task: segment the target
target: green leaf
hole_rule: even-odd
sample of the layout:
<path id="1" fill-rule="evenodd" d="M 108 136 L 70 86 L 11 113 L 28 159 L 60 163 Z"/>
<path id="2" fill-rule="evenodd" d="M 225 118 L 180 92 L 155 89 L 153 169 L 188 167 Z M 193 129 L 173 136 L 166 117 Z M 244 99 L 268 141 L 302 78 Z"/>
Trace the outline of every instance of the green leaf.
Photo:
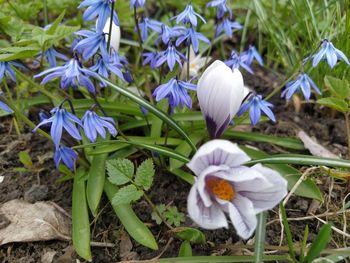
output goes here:
<path id="1" fill-rule="evenodd" d="M 63 19 L 65 14 L 65 9 L 56 19 L 51 25 L 47 31 L 47 34 L 53 35 L 55 32 L 57 28 Z"/>
<path id="2" fill-rule="evenodd" d="M 175 228 L 176 237 L 184 241 L 188 241 L 193 244 L 205 244 L 206 242 L 206 238 L 204 234 L 204 233 L 199 230 L 194 228 L 185 227 Z"/>
<path id="3" fill-rule="evenodd" d="M 332 97 L 328 97 L 326 98 L 322 98 L 318 100 L 317 101 L 318 104 L 325 106 L 340 112 L 347 113 L 348 111 L 348 106 L 347 102 L 343 99 Z"/>
<path id="4" fill-rule="evenodd" d="M 255 242 L 254 249 L 254 261 L 255 263 L 259 263 L 263 261 L 263 257 L 264 253 L 266 236 L 266 224 L 267 212 L 262 212 L 257 215 L 258 223 L 255 232 L 255 239 L 254 244 Z"/>
<path id="5" fill-rule="evenodd" d="M 33 165 L 32 159 L 31 158 L 28 152 L 24 151 L 22 151 L 18 153 L 20 161 L 24 166 L 28 167 L 32 167 Z"/>
<path id="6" fill-rule="evenodd" d="M 349 98 L 350 94 L 350 87 L 349 82 L 345 79 L 342 80 L 331 76 L 329 76 L 328 75 L 324 77 L 324 81 L 327 88 L 329 88 L 329 89 L 333 96 L 343 99 Z"/>
<path id="7" fill-rule="evenodd" d="M 232 263 L 239 262 L 237 263 L 249 262 L 253 262 L 254 259 L 253 256 L 194 256 L 190 257 L 184 257 L 166 258 L 157 259 L 159 260 L 156 262 L 163 263 L 202 263 Z M 290 262 L 290 258 L 289 255 L 264 255 L 263 258 L 263 262 Z"/>
<path id="8" fill-rule="evenodd" d="M 108 175 L 109 175 L 108 180 L 112 183 L 118 185 L 122 185 L 128 183 L 132 178 L 134 174 L 134 165 L 130 160 L 126 159 L 116 159 L 114 160 L 108 160 L 106 164 Z"/>
<path id="9" fill-rule="evenodd" d="M 166 212 L 164 212 L 164 216 L 169 224 L 171 225 L 180 226 L 181 222 L 183 222 L 185 221 L 185 217 L 184 213 L 178 211 L 177 207 L 173 206 L 170 207 L 169 206 Z"/>
<path id="10" fill-rule="evenodd" d="M 331 234 L 332 230 L 330 225 L 328 224 L 324 224 L 319 231 L 318 234 L 312 244 L 310 249 L 307 254 L 305 260 L 307 263 L 311 263 L 315 258 L 319 256 L 321 252 L 327 245 L 330 242 L 331 238 Z"/>
<path id="11" fill-rule="evenodd" d="M 129 204 L 138 200 L 143 196 L 143 191 L 139 190 L 133 185 L 130 185 L 120 188 L 118 191 L 114 196 L 112 200 L 112 204 L 116 206 L 118 205 L 125 204 Z"/>
<path id="12" fill-rule="evenodd" d="M 295 256 L 294 245 L 292 237 L 292 235 L 288 221 L 285 209 L 282 203 L 280 203 L 279 207 L 281 212 L 282 218 L 282 222 L 284 227 L 284 231 L 286 235 L 287 242 L 289 250 L 289 253 L 294 263 L 295 261 L 296 263 Z"/>
<path id="13" fill-rule="evenodd" d="M 161 219 L 156 211 L 153 211 L 151 214 L 151 218 L 159 225 L 163 222 L 162 219 L 162 217 Z M 161 205 L 156 205 L 156 208 L 158 212 L 162 215 L 166 210 L 167 209 L 165 205 L 163 204 L 159 204 Z"/>
<path id="14" fill-rule="evenodd" d="M 152 185 L 155 172 L 154 168 L 153 161 L 152 159 L 148 159 L 141 163 L 141 164 L 137 169 L 135 179 L 135 184 L 139 186 L 144 188 L 145 191 L 149 190 Z"/>
<path id="15" fill-rule="evenodd" d="M 192 248 L 190 242 L 186 241 L 185 241 L 183 242 L 182 242 L 180 247 L 178 257 L 191 257 L 192 255 Z"/>

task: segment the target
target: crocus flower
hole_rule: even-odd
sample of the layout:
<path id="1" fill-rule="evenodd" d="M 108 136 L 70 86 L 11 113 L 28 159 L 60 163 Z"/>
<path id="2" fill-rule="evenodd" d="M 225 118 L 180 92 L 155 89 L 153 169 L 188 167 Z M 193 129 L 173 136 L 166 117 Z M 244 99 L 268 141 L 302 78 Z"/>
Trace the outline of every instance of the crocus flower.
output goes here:
<path id="1" fill-rule="evenodd" d="M 111 4 L 115 2 L 115 0 L 84 0 L 79 6 L 78 8 L 88 7 L 85 11 L 83 15 L 83 19 L 87 21 L 92 20 L 98 17 L 98 21 L 97 26 L 96 28 L 98 32 L 102 32 L 108 18 L 111 14 Z M 117 25 L 119 25 L 119 22 L 117 14 L 113 11 L 113 22 Z"/>
<path id="2" fill-rule="evenodd" d="M 217 60 L 206 69 L 198 82 L 197 89 L 197 95 L 200 107 L 206 123 L 209 134 L 211 138 L 217 138 L 221 136 L 239 109 L 244 97 L 244 87 L 242 75 L 238 69 L 234 69 L 233 71 L 222 62 Z"/>
<path id="3" fill-rule="evenodd" d="M 61 106 L 53 108 L 50 112 L 52 116 L 47 119 L 45 119 L 36 126 L 33 130 L 34 133 L 40 126 L 45 125 L 51 123 L 50 135 L 57 149 L 59 147 L 62 135 L 63 128 L 74 138 L 77 140 L 81 140 L 81 136 L 78 129 L 75 125 L 75 123 L 82 127 L 81 121 L 73 114 L 69 112 Z"/>
<path id="4" fill-rule="evenodd" d="M 91 93 L 95 93 L 95 88 L 92 82 L 89 77 L 99 78 L 98 74 L 88 69 L 83 68 L 80 63 L 75 57 L 63 65 L 46 70 L 34 76 L 34 78 L 40 77 L 44 75 L 49 74 L 42 80 L 41 84 L 45 84 L 49 81 L 57 77 L 61 77 L 61 88 L 66 89 L 71 86 L 76 89 L 78 85 L 85 86 Z"/>
<path id="5" fill-rule="evenodd" d="M 185 27 L 181 26 L 170 27 L 164 24 L 161 25 L 161 30 L 155 42 L 157 45 L 161 39 L 162 40 L 164 44 L 168 44 L 171 40 L 178 37 L 183 34 L 186 29 Z"/>
<path id="6" fill-rule="evenodd" d="M 190 77 L 194 77 L 198 75 L 200 71 L 205 65 L 206 62 L 211 60 L 211 57 L 205 58 L 207 57 L 201 57 L 200 53 L 197 57 L 192 47 L 190 48 L 189 63 Z M 185 62 L 182 69 L 181 74 L 181 79 L 186 79 L 187 75 L 187 62 Z"/>
<path id="7" fill-rule="evenodd" d="M 244 103 L 237 114 L 239 116 L 243 115 L 243 113 L 249 110 L 250 119 L 252 124 L 255 125 L 258 123 L 261 117 L 261 112 L 264 112 L 268 117 L 268 118 L 274 122 L 276 122 L 275 116 L 270 108 L 274 107 L 273 106 L 272 104 L 264 100 L 263 100 L 261 95 L 255 95 L 250 98 L 246 103 Z"/>
<path id="8" fill-rule="evenodd" d="M 13 66 L 20 67 L 20 68 L 24 68 L 21 64 L 14 61 L 2 61 L 4 62 L 0 62 L 0 82 L 1 82 L 5 75 L 10 77 L 15 83 L 16 79 L 16 75 L 14 69 L 13 71 Z"/>
<path id="9" fill-rule="evenodd" d="M 161 30 L 162 24 L 162 23 L 158 21 L 147 18 L 143 18 L 142 22 L 139 23 L 139 27 L 141 32 L 141 39 L 144 43 L 148 37 L 149 31 L 152 30 L 158 33 L 161 33 L 162 29 Z"/>
<path id="10" fill-rule="evenodd" d="M 192 106 L 192 102 L 191 98 L 187 92 L 187 90 L 196 90 L 196 85 L 193 84 L 188 82 L 178 80 L 173 78 L 168 82 L 157 87 L 152 95 L 156 97 L 156 101 L 159 101 L 165 98 L 168 98 L 169 105 L 170 105 L 172 109 L 180 105 L 181 109 L 185 105 L 189 108 L 193 107 Z"/>
<path id="11" fill-rule="evenodd" d="M 44 56 L 43 58 L 49 63 L 50 67 L 55 67 L 57 66 L 57 62 L 56 58 L 62 59 L 62 60 L 66 61 L 69 59 L 65 55 L 58 52 L 52 47 L 50 48 L 49 48 L 44 52 Z M 42 57 L 42 52 L 40 52 L 37 57 L 37 60 L 40 61 Z M 36 62 L 35 64 L 37 64 Z"/>
<path id="12" fill-rule="evenodd" d="M 145 52 L 142 54 L 143 58 L 143 66 L 147 65 L 148 64 L 149 64 L 151 68 L 155 68 L 155 67 L 157 60 L 158 56 L 158 52 Z"/>
<path id="13" fill-rule="evenodd" d="M 181 52 L 177 51 L 175 47 L 171 44 L 169 44 L 168 48 L 164 51 L 159 52 L 157 59 L 157 60 L 154 66 L 157 67 L 161 66 L 163 64 L 166 62 L 170 70 L 172 71 L 176 63 L 177 62 L 181 68 L 182 66 L 181 57 L 184 61 L 188 60 L 186 58 Z"/>
<path id="14" fill-rule="evenodd" d="M 9 113 L 12 113 L 13 112 L 11 108 L 9 108 L 9 106 L 5 104 L 5 103 L 0 100 L 0 109 L 1 109 Z M 0 96 L 2 96 L 3 92 L 0 91 Z"/>
<path id="15" fill-rule="evenodd" d="M 252 74 L 254 74 L 253 70 L 250 67 L 250 65 L 246 64 L 246 61 L 242 59 L 242 55 L 241 57 L 234 49 L 231 53 L 230 58 L 227 60 L 225 62 L 226 65 L 233 69 L 238 69 L 241 67 L 245 69 L 247 71 Z"/>
<path id="16" fill-rule="evenodd" d="M 75 159 L 76 161 L 78 157 L 75 151 L 72 149 L 61 144 L 60 146 L 56 148 L 54 155 L 54 160 L 57 170 L 60 162 L 63 161 L 64 164 L 72 171 L 74 171 L 74 165 Z"/>
<path id="17" fill-rule="evenodd" d="M 252 46 L 250 45 L 248 50 L 241 53 L 241 59 L 245 64 L 250 65 L 251 65 L 254 59 L 255 59 L 262 67 L 264 63 L 262 58 L 258 51 L 256 50 L 255 46 Z"/>
<path id="18" fill-rule="evenodd" d="M 311 66 L 316 67 L 322 59 L 326 59 L 328 64 L 330 68 L 333 68 L 336 64 L 338 60 L 342 60 L 348 64 L 349 66 L 350 64 L 350 63 L 348 59 L 344 53 L 338 49 L 334 47 L 333 43 L 326 39 L 325 38 L 322 42 L 321 48 L 319 52 L 313 56 L 313 61 Z"/>
<path id="19" fill-rule="evenodd" d="M 228 12 L 230 18 L 232 17 L 232 13 L 231 9 L 227 6 L 227 0 L 214 0 L 212 1 L 211 1 L 205 6 L 210 7 L 215 7 L 217 11 L 217 18 L 219 19 L 223 17 L 226 12 Z"/>
<path id="20" fill-rule="evenodd" d="M 190 4 L 188 4 L 183 12 L 182 12 L 178 15 L 172 18 L 172 19 L 176 19 L 176 23 L 178 24 L 182 22 L 182 23 L 186 24 L 189 23 L 194 27 L 198 26 L 197 25 L 197 17 L 201 19 L 204 22 L 202 23 L 206 23 L 205 19 L 200 15 L 194 11 L 193 6 Z"/>
<path id="21" fill-rule="evenodd" d="M 176 46 L 178 46 L 183 42 L 185 41 L 186 45 L 186 46 L 191 45 L 192 45 L 194 51 L 196 54 L 199 50 L 199 41 L 202 41 L 208 44 L 210 44 L 210 41 L 202 34 L 195 31 L 194 28 L 190 27 L 191 28 L 187 28 L 185 32 L 179 36 L 176 42 Z"/>
<path id="22" fill-rule="evenodd" d="M 321 94 L 321 92 L 316 85 L 312 79 L 305 73 L 301 73 L 297 78 L 296 80 L 291 81 L 286 84 L 286 89 L 282 92 L 281 97 L 285 97 L 288 101 L 297 91 L 302 91 L 304 97 L 307 101 L 310 99 L 311 93 L 311 87 L 316 93 Z"/>
<path id="23" fill-rule="evenodd" d="M 100 50 L 102 57 L 108 57 L 107 46 L 106 38 L 105 37 L 105 33 L 101 32 L 97 32 L 86 30 L 81 30 L 75 33 L 76 35 L 85 37 L 85 39 L 79 41 L 75 46 L 74 50 L 76 50 L 81 53 L 82 53 L 84 61 L 85 60 L 87 60 L 97 53 L 96 52 Z"/>
<path id="24" fill-rule="evenodd" d="M 218 37 L 223 31 L 228 37 L 232 38 L 233 34 L 233 30 L 235 29 L 239 30 L 243 28 L 241 24 L 237 22 L 233 21 L 232 21 L 228 18 L 226 18 L 222 20 L 222 22 L 217 25 L 216 32 L 216 37 Z"/>
<path id="25" fill-rule="evenodd" d="M 97 134 L 101 134 L 99 135 L 104 139 L 106 139 L 106 133 L 105 128 L 107 128 L 109 132 L 112 136 L 116 136 L 117 132 L 115 128 L 115 123 L 113 119 L 114 118 L 106 117 L 102 117 L 98 115 L 93 111 L 89 110 L 87 110 L 82 119 L 83 126 L 84 132 L 86 136 L 92 143 L 96 141 L 97 137 Z"/>
<path id="26" fill-rule="evenodd" d="M 271 209 L 279 203 L 284 198 L 287 193 L 287 181 L 277 172 L 260 164 L 257 164 L 251 167 L 244 166 L 245 162 L 250 160 L 249 156 L 238 147 L 237 145 L 225 140 L 212 140 L 201 146 L 192 159 L 187 165 L 193 172 L 196 175 L 195 182 L 190 191 L 188 198 L 188 212 L 191 219 L 201 227 L 207 229 L 228 228 L 228 220 L 225 214 L 227 214 L 238 235 L 244 239 L 248 239 L 253 233 L 257 225 L 257 220 L 256 215 L 263 211 Z"/>
<path id="27" fill-rule="evenodd" d="M 112 48 L 116 51 L 118 51 L 119 50 L 121 34 L 120 27 L 113 22 L 112 25 L 111 35 L 110 48 Z M 105 34 L 105 41 L 107 44 L 109 37 L 110 19 L 111 18 L 108 18 L 105 25 L 103 29 L 103 33 Z M 97 26 L 98 21 L 97 19 L 96 26 Z"/>

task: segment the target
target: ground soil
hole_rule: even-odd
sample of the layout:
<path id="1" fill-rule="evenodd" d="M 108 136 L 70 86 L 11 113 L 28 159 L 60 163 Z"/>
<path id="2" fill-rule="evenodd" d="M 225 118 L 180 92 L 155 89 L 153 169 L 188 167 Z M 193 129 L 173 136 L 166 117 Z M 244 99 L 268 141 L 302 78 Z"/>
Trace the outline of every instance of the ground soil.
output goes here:
<path id="1" fill-rule="evenodd" d="M 11 118 L 1 118 L 0 123 L 0 175 L 6 177 L 0 185 L 0 203 L 18 198 L 32 201 L 47 200 L 55 202 L 69 213 L 71 212 L 71 198 L 72 182 L 68 181 L 61 183 L 56 182 L 60 175 L 55 169 L 52 158 L 52 145 L 43 138 L 25 129 L 23 135 L 17 136 Z M 102 202 L 103 211 L 93 226 L 92 241 L 113 243 L 115 247 L 92 247 L 93 262 L 116 262 L 129 259 L 149 259 L 157 256 L 163 251 L 162 257 L 176 256 L 181 242 L 175 239 L 167 245 L 172 236 L 164 225 L 159 226 L 151 219 L 150 208 L 146 202 L 141 201 L 134 206 L 136 212 L 139 216 L 150 228 L 156 237 L 160 247 L 160 251 L 152 251 L 133 242 L 133 248 L 125 250 L 128 239 L 117 218 L 104 198 Z M 276 96 L 273 101 L 278 122 L 274 124 L 269 122 L 257 125 L 253 130 L 268 134 L 273 134 L 283 136 L 295 136 L 298 128 L 305 130 L 309 135 L 314 136 L 325 146 L 334 153 L 346 158 L 346 136 L 344 130 L 344 122 L 341 116 L 316 107 L 312 105 L 302 105 L 299 113 L 295 112 L 293 105 L 288 105 Z M 0 262 L 21 262 L 25 263 L 42 262 L 41 258 L 47 251 L 56 251 L 54 262 L 73 262 L 77 257 L 72 251 L 72 242 L 55 241 L 41 242 L 8 244 L 0 247 Z M 315 179 L 324 193 L 326 202 L 322 204 L 316 203 L 308 199 L 292 197 L 287 206 L 288 217 L 305 217 L 310 209 L 315 214 L 339 210 L 346 194 L 345 183 L 331 179 L 320 172 Z M 190 187 L 174 176 L 158 171 L 152 188 L 149 193 L 150 197 L 155 204 L 169 204 L 177 206 L 180 211 L 186 214 L 186 200 Z M 193 255 L 226 255 L 242 253 L 247 254 L 251 252 L 247 249 L 237 249 L 238 245 L 243 245 L 232 229 L 224 230 L 204 231 L 208 241 L 207 245 L 194 245 L 193 250 Z M 276 76 L 271 73 L 257 69 L 255 76 L 246 77 L 246 84 L 260 93 L 266 94 L 281 83 Z M 309 220 L 291 221 L 293 236 L 296 241 L 301 240 L 305 226 L 309 225 L 309 240 L 312 241 L 319 230 L 320 224 L 316 218 Z M 280 241 L 281 229 L 276 211 L 271 211 L 268 218 L 267 245 L 279 245 Z M 17 155 L 20 151 L 28 151 L 35 165 L 42 170 L 37 173 L 20 173 L 12 170 L 17 167 L 22 167 Z M 283 152 L 284 150 L 271 145 L 253 143 L 252 145 L 271 153 Z M 37 184 L 44 186 L 45 191 L 33 196 L 28 194 L 30 189 Z M 333 222 L 335 226 L 341 229 L 343 224 L 342 216 L 324 218 Z M 331 246 L 336 247 L 344 244 L 341 236 L 334 235 Z M 186 218 L 185 226 L 193 226 L 192 221 Z M 125 254 L 122 259 L 121 253 Z M 253 243 L 249 240 L 247 244 Z"/>

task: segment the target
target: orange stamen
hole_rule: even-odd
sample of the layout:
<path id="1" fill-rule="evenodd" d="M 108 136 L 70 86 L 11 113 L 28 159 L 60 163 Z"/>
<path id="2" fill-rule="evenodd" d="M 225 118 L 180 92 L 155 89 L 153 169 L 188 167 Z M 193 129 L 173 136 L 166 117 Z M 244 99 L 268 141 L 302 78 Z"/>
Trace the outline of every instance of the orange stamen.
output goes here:
<path id="1" fill-rule="evenodd" d="M 230 201 L 234 199 L 235 197 L 235 192 L 233 186 L 227 180 L 216 178 L 210 178 L 206 180 L 206 185 L 207 187 L 214 195 L 223 200 Z"/>

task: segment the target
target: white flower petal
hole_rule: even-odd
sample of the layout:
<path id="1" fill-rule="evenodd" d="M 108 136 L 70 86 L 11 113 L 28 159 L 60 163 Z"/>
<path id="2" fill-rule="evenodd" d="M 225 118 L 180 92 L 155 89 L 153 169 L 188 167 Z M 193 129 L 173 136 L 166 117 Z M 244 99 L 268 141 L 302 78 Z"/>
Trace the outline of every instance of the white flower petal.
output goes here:
<path id="1" fill-rule="evenodd" d="M 250 160 L 249 156 L 236 145 L 226 140 L 213 140 L 203 144 L 195 154 L 192 159 L 187 165 L 198 177 L 208 166 L 214 165 L 218 166 L 223 165 L 230 167 L 237 167 L 245 162 Z"/>
<path id="2" fill-rule="evenodd" d="M 112 31 L 111 36 L 112 34 L 110 45 L 116 51 L 118 51 L 119 50 L 121 35 L 120 27 L 118 26 L 113 22 L 112 25 Z M 108 41 L 109 36 L 110 18 L 108 18 L 103 30 L 103 32 L 106 34 L 105 37 L 107 43 Z M 97 26 L 98 20 L 98 19 L 97 19 L 96 24 Z"/>

